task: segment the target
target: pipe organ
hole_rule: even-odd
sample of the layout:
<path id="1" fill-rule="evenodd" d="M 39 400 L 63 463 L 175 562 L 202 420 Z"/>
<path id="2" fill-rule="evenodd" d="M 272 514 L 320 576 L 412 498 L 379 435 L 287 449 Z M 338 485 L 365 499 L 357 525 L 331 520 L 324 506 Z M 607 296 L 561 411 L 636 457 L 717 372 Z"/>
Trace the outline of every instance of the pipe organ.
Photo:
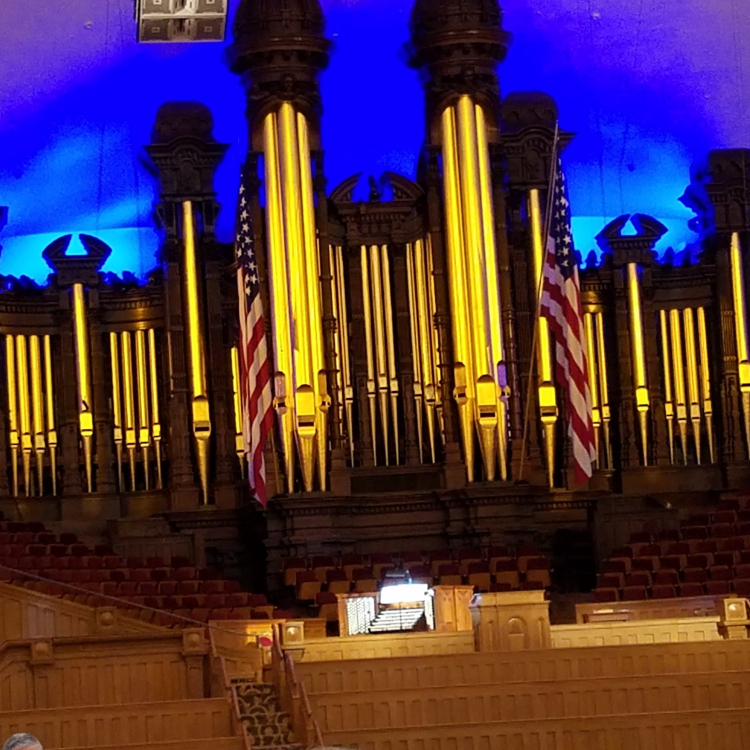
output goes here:
<path id="1" fill-rule="evenodd" d="M 318 3 L 288 1 L 279 12 L 274 3 L 239 3 L 230 63 L 248 87 L 249 141 L 242 220 L 253 243 L 272 377 L 274 426 L 263 451 L 269 495 L 312 501 L 321 493 L 344 497 L 382 492 L 448 492 L 453 499 L 510 492 L 515 481 L 527 481 L 539 495 L 557 489 L 629 492 L 645 477 L 668 490 L 675 476 L 718 490 L 750 478 L 750 352 L 747 309 L 750 153 L 743 151 L 712 151 L 706 201 L 695 209 L 710 234 L 687 258 L 660 250 L 667 228 L 643 214 L 624 215 L 604 226 L 580 268 L 583 326 L 597 458 L 589 488 L 574 486 L 565 394 L 555 379 L 555 337 L 538 310 L 547 236 L 550 166 L 572 137 L 558 131 L 555 102 L 540 94 L 512 94 L 500 101 L 497 68 L 508 44 L 497 5 L 418 0 L 412 17 L 409 62 L 423 74 L 428 128 L 417 181 L 394 173 L 370 178 L 370 198 L 359 200 L 360 174 L 327 190 L 317 76 L 327 65 L 329 48 Z M 217 240 L 214 176 L 227 148 L 213 139 L 210 113 L 200 105 L 171 103 L 160 109 L 148 152 L 161 186 L 156 214 L 163 234 L 159 266 L 147 279 L 117 278 L 102 271 L 111 249 L 97 237 L 79 236 L 88 254 L 67 256 L 68 234 L 43 251 L 52 273 L 47 287 L 7 278 L 0 287 L 0 494 L 27 503 L 78 497 L 94 502 L 114 493 L 150 513 L 249 503 L 247 486 L 255 470 L 245 455 L 242 395 L 251 385 L 240 370 L 235 254 L 231 245 Z"/>

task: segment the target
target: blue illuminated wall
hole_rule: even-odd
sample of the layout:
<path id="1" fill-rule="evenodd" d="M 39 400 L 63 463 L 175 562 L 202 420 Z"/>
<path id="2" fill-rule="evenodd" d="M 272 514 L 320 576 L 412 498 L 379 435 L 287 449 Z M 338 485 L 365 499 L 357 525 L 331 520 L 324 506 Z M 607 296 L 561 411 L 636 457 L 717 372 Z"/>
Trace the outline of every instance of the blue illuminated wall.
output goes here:
<path id="1" fill-rule="evenodd" d="M 30 276 L 41 282 L 49 272 L 40 254 L 49 241 L 66 232 L 85 232 L 99 236 L 114 248 L 106 270 L 144 274 L 153 266 L 158 239 L 151 218 L 156 186 L 140 159 L 159 105 L 167 100 L 188 99 L 204 102 L 214 113 L 216 139 L 232 145 L 218 178 L 219 199 L 225 207 L 219 223 L 220 239 L 230 240 L 239 161 L 246 147 L 243 92 L 237 79 L 226 70 L 223 45 L 136 45 L 132 0 L 46 0 L 31 14 L 18 3 L 0 3 L 0 25 L 5 36 L 0 54 L 0 205 L 9 205 L 9 224 L 1 236 L 0 273 Z M 748 22 L 739 0 L 600 0 L 505 0 L 505 26 L 514 36 L 508 59 L 501 68 L 503 92 L 522 89 L 545 90 L 558 100 L 562 128 L 578 133 L 566 156 L 577 246 L 585 254 L 595 246 L 593 238 L 609 219 L 626 212 L 650 212 L 670 228 L 663 244 L 679 248 L 693 239 L 685 224 L 692 214 L 677 201 L 689 182 L 691 166 L 714 147 L 750 146 L 750 122 L 746 102 L 750 94 L 750 35 L 740 33 Z M 377 174 L 389 168 L 413 177 L 423 133 L 422 94 L 416 74 L 405 66 L 401 46 L 408 36 L 408 16 L 412 0 L 322 0 L 335 48 L 331 64 L 322 81 L 325 112 L 323 132 L 330 188 L 356 171 Z"/>

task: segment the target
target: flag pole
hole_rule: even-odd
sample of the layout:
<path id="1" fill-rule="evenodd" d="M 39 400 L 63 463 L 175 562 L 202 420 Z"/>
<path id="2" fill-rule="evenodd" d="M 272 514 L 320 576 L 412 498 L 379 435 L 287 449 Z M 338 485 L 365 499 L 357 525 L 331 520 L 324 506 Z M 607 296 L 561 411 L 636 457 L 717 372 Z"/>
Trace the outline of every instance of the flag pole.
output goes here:
<path id="1" fill-rule="evenodd" d="M 526 447 L 530 422 L 531 406 L 531 398 L 533 390 L 533 379 L 539 335 L 539 320 L 541 312 L 541 302 L 546 254 L 546 250 L 551 226 L 551 208 L 553 200 L 557 173 L 557 159 L 559 136 L 559 121 L 556 121 L 555 126 L 549 178 L 547 200 L 542 248 L 543 255 L 536 292 L 536 309 L 527 382 L 527 389 L 524 416 L 519 474 L 517 481 L 522 481 L 526 458 Z"/>

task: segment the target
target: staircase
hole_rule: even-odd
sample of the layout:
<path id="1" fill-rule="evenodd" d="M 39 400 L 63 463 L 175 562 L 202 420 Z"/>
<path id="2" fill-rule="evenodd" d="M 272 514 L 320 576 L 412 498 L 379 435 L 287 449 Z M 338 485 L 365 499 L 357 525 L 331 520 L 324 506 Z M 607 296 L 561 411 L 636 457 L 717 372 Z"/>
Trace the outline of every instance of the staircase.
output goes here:
<path id="1" fill-rule="evenodd" d="M 236 654 L 227 646 L 209 642 L 204 628 L 174 630 L 133 620 L 112 609 L 100 609 L 0 583 L 0 737 L 22 730 L 36 735 L 49 750 L 242 750 L 248 749 L 301 750 L 292 739 L 290 718 L 279 709 L 273 686 L 257 683 L 257 665 L 250 652 Z M 234 679 L 227 678 L 224 665 L 228 663 L 235 672 Z M 238 702 L 228 700 L 228 688 L 236 693 Z"/>
<path id="2" fill-rule="evenodd" d="M 423 618 L 424 614 L 424 608 L 384 609 L 378 614 L 369 627 L 368 633 L 373 634 L 413 630 L 419 620 Z"/>
<path id="3" fill-rule="evenodd" d="M 282 711 L 272 685 L 255 682 L 246 678 L 236 678 L 231 681 L 240 709 L 240 716 L 247 732 L 252 739 L 252 747 L 273 750 L 303 750 L 293 741 L 290 717 Z"/>

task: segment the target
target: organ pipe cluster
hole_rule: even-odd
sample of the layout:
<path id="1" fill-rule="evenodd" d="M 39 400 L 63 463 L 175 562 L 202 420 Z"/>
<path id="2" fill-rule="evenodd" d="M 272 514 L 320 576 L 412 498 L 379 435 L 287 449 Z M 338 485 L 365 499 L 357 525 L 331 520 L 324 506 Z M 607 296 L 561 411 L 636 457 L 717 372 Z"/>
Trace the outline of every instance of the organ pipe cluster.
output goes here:
<path id="1" fill-rule="evenodd" d="M 606 341 L 603 316 L 600 311 L 584 313 L 584 322 L 587 350 L 587 361 L 592 408 L 592 420 L 599 467 L 613 468 L 611 440 L 611 412 L 609 394 L 608 372 L 606 350 Z"/>
<path id="2" fill-rule="evenodd" d="M 21 493 L 21 484 L 25 497 L 45 494 L 45 465 L 49 467 L 50 486 L 53 495 L 57 494 L 56 476 L 58 439 L 56 426 L 51 339 L 49 335 L 5 334 L 7 407 L 12 478 L 12 495 L 17 498 Z M 32 460 L 36 469 L 35 477 L 32 471 Z"/>
<path id="3" fill-rule="evenodd" d="M 159 393 L 160 374 L 157 367 L 156 332 L 153 328 L 144 330 L 113 332 L 109 333 L 112 393 L 113 435 L 118 473 L 118 482 L 121 493 L 138 489 L 137 470 L 140 461 L 143 477 L 143 489 L 152 489 L 151 472 L 151 460 L 153 455 L 156 467 L 155 486 L 159 490 L 163 487 L 162 466 L 162 434 L 160 416 Z M 127 459 L 129 469 L 127 482 L 123 470 L 123 458 Z"/>
<path id="4" fill-rule="evenodd" d="M 461 433 L 469 482 L 475 479 L 475 446 L 477 437 L 485 479 L 495 480 L 498 466 L 501 479 L 507 479 L 507 425 L 506 404 L 507 392 L 500 312 L 500 298 L 490 177 L 487 128 L 483 109 L 466 95 L 444 110 L 442 117 L 443 161 L 447 235 L 449 287 L 454 355 L 455 398 L 458 405 Z"/>
<path id="5" fill-rule="evenodd" d="M 710 367 L 708 357 L 708 339 L 705 310 L 702 306 L 694 310 L 690 307 L 682 309 L 659 310 L 659 315 L 662 346 L 662 359 L 665 403 L 670 457 L 671 462 L 675 464 L 675 431 L 679 436 L 683 464 L 688 462 L 688 436 L 692 433 L 696 461 L 699 465 L 703 459 L 702 450 L 704 433 L 708 445 L 710 462 L 714 463 L 713 413 L 711 390 Z"/>
<path id="6" fill-rule="evenodd" d="M 439 399 L 440 365 L 434 321 L 436 310 L 431 239 L 429 235 L 425 239 L 408 244 L 406 261 L 410 315 L 416 415 L 420 461 L 424 464 L 425 423 L 427 428 L 427 438 L 430 463 L 436 463 L 436 434 L 442 434 L 439 417 L 442 406 Z"/>
<path id="7" fill-rule="evenodd" d="M 314 490 L 316 474 L 318 489 L 326 490 L 327 413 L 330 402 L 324 367 L 318 249 L 307 119 L 287 101 L 266 116 L 263 127 L 269 279 L 275 362 L 274 405 L 278 415 L 288 491 L 294 491 L 295 468 L 298 460 L 304 491 Z"/>

